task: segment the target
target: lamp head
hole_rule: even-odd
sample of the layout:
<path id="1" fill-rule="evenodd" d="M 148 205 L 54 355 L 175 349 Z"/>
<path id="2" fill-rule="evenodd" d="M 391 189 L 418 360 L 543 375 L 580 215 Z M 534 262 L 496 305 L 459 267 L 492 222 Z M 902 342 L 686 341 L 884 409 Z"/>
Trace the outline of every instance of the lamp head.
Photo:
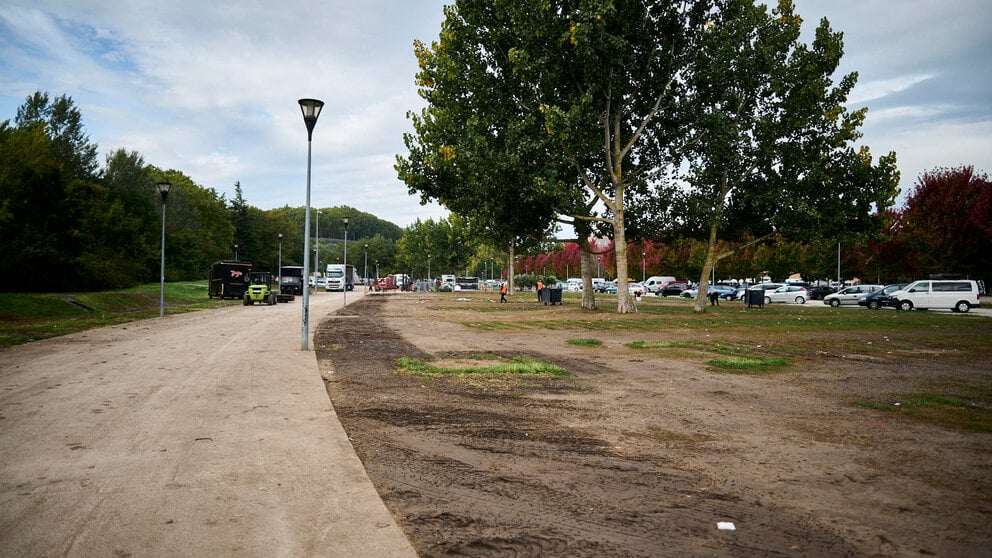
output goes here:
<path id="1" fill-rule="evenodd" d="M 171 182 L 166 181 L 162 181 L 155 184 L 158 190 L 162 197 L 163 203 L 164 203 L 170 190 L 172 185 Z"/>
<path id="2" fill-rule="evenodd" d="M 308 140 L 312 139 L 312 133 L 319 115 L 325 102 L 315 99 L 304 98 L 299 100 L 305 123 L 308 133 Z"/>

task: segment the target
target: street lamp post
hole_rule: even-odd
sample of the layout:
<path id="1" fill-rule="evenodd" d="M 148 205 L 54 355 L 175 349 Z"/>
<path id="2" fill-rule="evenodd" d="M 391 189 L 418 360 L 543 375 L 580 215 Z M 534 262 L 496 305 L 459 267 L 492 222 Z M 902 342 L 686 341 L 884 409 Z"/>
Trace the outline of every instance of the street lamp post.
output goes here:
<path id="1" fill-rule="evenodd" d="M 238 252 L 239 245 L 236 243 L 235 245 L 234 243 L 235 253 L 235 261 L 239 261 L 239 257 Z"/>
<path id="2" fill-rule="evenodd" d="M 375 279 L 377 283 L 377 287 L 378 289 L 379 271 L 379 263 L 377 259 L 375 262 Z"/>
<path id="3" fill-rule="evenodd" d="M 642 284 L 646 279 L 646 253 L 642 251 Z"/>
<path id="4" fill-rule="evenodd" d="M 281 295 L 281 266 L 281 244 L 283 235 L 280 232 L 278 235 L 278 255 L 277 280 L 277 284 Z"/>
<path id="5" fill-rule="evenodd" d="M 171 188 L 171 183 L 167 181 L 157 182 L 157 187 L 162 199 L 162 219 L 161 242 L 161 248 L 160 252 L 161 256 L 160 275 L 160 317 L 164 317 L 164 285 L 165 273 L 164 269 L 165 259 L 165 230 L 166 204 L 167 196 Z"/>
<path id="6" fill-rule="evenodd" d="M 429 253 L 427 255 L 427 272 L 428 270 L 427 277 L 428 281 L 431 281 L 431 257 Z"/>
<path id="7" fill-rule="evenodd" d="M 312 139 L 312 133 L 324 103 L 320 100 L 303 98 L 299 101 L 308 135 L 305 222 L 304 240 L 305 244 L 303 253 L 304 257 L 304 280 L 308 281 L 309 277 L 310 207 Z M 304 286 L 303 293 L 302 318 L 301 331 L 302 337 L 301 346 L 302 350 L 309 350 L 309 286 Z"/>
<path id="8" fill-rule="evenodd" d="M 368 288 L 368 267 L 367 263 L 368 244 L 364 244 L 364 269 L 363 273 L 364 283 L 367 292 Z"/>
<path id="9" fill-rule="evenodd" d="M 347 252 L 347 232 L 349 220 L 348 216 L 343 218 L 344 230 L 344 262 L 345 278 L 343 288 L 343 305 L 347 305 L 347 293 L 348 287 L 347 283 L 349 278 L 347 276 L 348 267 Z"/>

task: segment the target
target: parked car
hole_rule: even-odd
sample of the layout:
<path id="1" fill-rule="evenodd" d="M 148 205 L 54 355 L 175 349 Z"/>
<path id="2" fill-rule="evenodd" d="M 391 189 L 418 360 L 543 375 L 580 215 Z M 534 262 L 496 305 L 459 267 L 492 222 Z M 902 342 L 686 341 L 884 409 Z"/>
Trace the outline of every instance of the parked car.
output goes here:
<path id="1" fill-rule="evenodd" d="M 780 286 L 773 290 L 765 290 L 765 295 L 764 300 L 766 304 L 777 303 L 789 303 L 804 304 L 809 298 L 809 293 L 806 287 L 794 284 Z"/>
<path id="2" fill-rule="evenodd" d="M 751 290 L 772 291 L 784 285 L 780 283 L 760 283 L 758 284 L 752 285 L 742 289 L 738 289 L 738 298 L 743 301 L 747 290 Z"/>
<path id="3" fill-rule="evenodd" d="M 867 308 L 877 310 L 883 307 L 890 307 L 895 308 L 898 304 L 898 300 L 890 295 L 893 293 L 904 288 L 908 284 L 892 284 L 886 286 L 881 290 L 870 293 L 858 300 L 858 304 Z"/>
<path id="4" fill-rule="evenodd" d="M 689 287 L 680 292 L 679 296 L 686 298 L 696 298 L 698 291 L 698 287 Z"/>
<path id="5" fill-rule="evenodd" d="M 609 281 L 605 283 L 603 288 L 603 292 L 607 294 L 617 294 L 618 288 L 616 282 Z"/>
<path id="6" fill-rule="evenodd" d="M 689 288 L 688 283 L 682 282 L 670 282 L 655 293 L 659 296 L 678 296 L 685 290 Z"/>
<path id="7" fill-rule="evenodd" d="M 639 291 L 643 295 L 648 293 L 642 283 L 636 282 L 628 282 L 628 290 L 631 295 L 636 295 Z"/>
<path id="8" fill-rule="evenodd" d="M 863 285 L 853 285 L 842 289 L 835 293 L 828 295 L 823 299 L 823 303 L 831 305 L 833 307 L 838 307 L 842 305 L 855 305 L 863 296 L 881 290 L 885 287 L 881 285 L 861 284 Z"/>
<path id="9" fill-rule="evenodd" d="M 810 299 L 813 300 L 822 300 L 826 296 L 837 292 L 837 287 L 833 286 L 815 286 L 809 289 Z"/>
<path id="10" fill-rule="evenodd" d="M 728 299 L 728 297 L 735 295 L 737 290 L 734 286 L 721 284 L 717 284 L 709 287 L 707 291 L 707 296 L 710 296 L 714 292 L 718 293 L 717 296 L 722 299 Z"/>
<path id="11" fill-rule="evenodd" d="M 972 280 L 925 280 L 911 283 L 902 290 L 894 291 L 891 296 L 898 300 L 898 310 L 908 311 L 917 308 L 922 310 L 931 309 L 950 309 L 955 312 L 968 312 L 971 308 L 980 306 L 980 294 L 981 290 L 977 282 Z"/>

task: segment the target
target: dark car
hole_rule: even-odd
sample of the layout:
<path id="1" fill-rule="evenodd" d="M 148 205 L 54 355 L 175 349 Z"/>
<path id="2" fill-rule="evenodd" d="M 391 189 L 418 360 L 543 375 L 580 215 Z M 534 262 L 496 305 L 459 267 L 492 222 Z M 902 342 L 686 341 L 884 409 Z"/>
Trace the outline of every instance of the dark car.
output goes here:
<path id="1" fill-rule="evenodd" d="M 688 284 L 684 282 L 671 282 L 656 292 L 657 296 L 679 296 L 684 290 L 688 289 Z"/>
<path id="2" fill-rule="evenodd" d="M 823 300 L 824 297 L 830 294 L 836 293 L 838 289 L 836 287 L 824 286 L 816 286 L 809 289 L 810 296 L 811 300 Z"/>
<path id="3" fill-rule="evenodd" d="M 886 286 L 881 290 L 873 292 L 865 296 L 858 301 L 858 305 L 877 310 L 883 307 L 888 307 L 897 308 L 899 300 L 889 296 L 896 291 L 903 289 L 908 284 L 892 284 Z"/>

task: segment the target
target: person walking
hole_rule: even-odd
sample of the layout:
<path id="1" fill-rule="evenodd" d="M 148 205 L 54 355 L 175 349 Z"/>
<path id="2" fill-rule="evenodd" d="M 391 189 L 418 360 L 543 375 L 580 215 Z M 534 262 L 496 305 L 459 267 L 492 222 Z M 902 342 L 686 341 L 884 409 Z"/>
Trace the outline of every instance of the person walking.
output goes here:
<path id="1" fill-rule="evenodd" d="M 500 303 L 506 303 L 507 283 L 503 282 L 500 289 L 500 293 L 501 297 L 500 299 Z"/>

